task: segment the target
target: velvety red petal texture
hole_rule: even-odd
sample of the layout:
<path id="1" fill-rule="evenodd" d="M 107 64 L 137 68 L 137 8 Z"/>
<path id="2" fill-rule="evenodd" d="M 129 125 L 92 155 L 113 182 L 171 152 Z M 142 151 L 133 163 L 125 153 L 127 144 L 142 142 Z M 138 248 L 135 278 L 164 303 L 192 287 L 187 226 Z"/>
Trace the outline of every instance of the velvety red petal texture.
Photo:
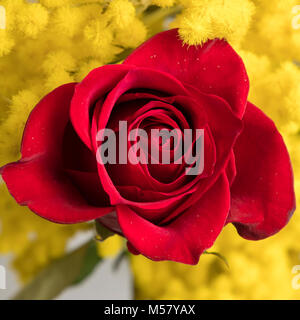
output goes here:
<path id="1" fill-rule="evenodd" d="M 104 189 L 110 197 L 110 200 L 113 205 L 124 204 L 129 205 L 137 209 L 139 214 L 153 221 L 162 220 L 166 222 L 175 217 L 198 200 L 217 179 L 221 173 L 223 168 L 227 162 L 233 145 L 241 129 L 241 120 L 234 115 L 226 101 L 214 95 L 209 95 L 198 91 L 193 95 L 198 98 L 196 99 L 194 105 L 205 110 L 213 137 L 217 145 L 218 163 L 215 171 L 214 178 L 203 182 L 196 185 L 192 182 L 184 185 L 177 185 L 177 192 L 172 194 L 170 193 L 168 198 L 157 201 L 155 198 L 150 202 L 131 201 L 123 198 L 107 171 L 106 166 L 102 164 L 98 164 L 99 174 Z M 109 94 L 99 112 L 99 121 L 98 130 L 106 127 L 110 114 L 120 95 L 131 89 L 138 88 L 161 90 L 163 92 L 172 95 L 178 93 L 189 95 L 189 89 L 184 89 L 174 77 L 158 71 L 154 71 L 149 69 L 142 68 L 135 70 L 131 70 Z M 122 174 L 131 184 L 139 175 L 139 171 L 127 164 L 128 170 L 123 170 Z M 191 123 L 197 119 L 196 110 L 191 105 L 188 111 L 186 110 L 191 117 Z M 193 194 L 191 203 L 187 198 L 188 194 Z M 140 183 L 147 182 L 144 178 Z"/>
<path id="2" fill-rule="evenodd" d="M 232 151 L 231 150 L 231 155 L 229 159 L 228 163 L 226 167 L 226 172 L 230 186 L 231 186 L 235 178 L 236 174 L 236 168 L 234 152 Z"/>
<path id="3" fill-rule="evenodd" d="M 70 111 L 70 115 L 72 123 L 77 133 L 85 144 L 92 150 L 90 114 L 95 103 L 103 96 L 115 87 L 118 83 L 127 73 L 131 69 L 129 66 L 121 65 L 107 65 L 93 70 L 77 85 L 72 99 Z"/>
<path id="4" fill-rule="evenodd" d="M 219 96 L 225 99 L 238 117 L 242 117 L 246 107 L 249 85 L 248 77 L 242 60 L 226 41 L 216 39 L 211 41 L 206 42 L 203 46 L 188 46 L 183 44 L 179 37 L 177 29 L 173 29 L 158 34 L 153 37 L 143 44 L 137 49 L 125 60 L 124 64 L 132 65 L 151 68 L 163 71 L 174 76 L 179 80 L 183 82 L 194 86 L 201 91 Z"/>
<path id="5" fill-rule="evenodd" d="M 10 192 L 19 204 L 26 205 L 33 211 L 39 215 L 49 220 L 60 223 L 74 223 L 96 219 L 112 211 L 112 207 L 94 207 L 89 204 L 64 171 L 62 167 L 62 147 L 64 132 L 69 120 L 69 114 L 70 102 L 74 92 L 75 84 L 67 84 L 56 89 L 45 97 L 33 110 L 28 120 L 24 133 L 21 152 L 23 157 L 20 161 L 6 165 L 1 171 L 2 176 Z"/>
<path id="6" fill-rule="evenodd" d="M 293 184 L 293 176 L 291 164 L 289 156 L 283 140 L 272 121 L 265 114 L 252 104 L 248 102 L 244 119 L 244 128 L 236 143 L 234 150 L 237 174 L 231 188 L 231 197 L 232 197 L 230 214 L 228 218 L 228 222 L 233 222 L 237 229 L 240 235 L 247 239 L 255 240 L 265 238 L 272 235 L 277 232 L 286 225 L 295 209 L 295 198 Z"/>
<path id="7" fill-rule="evenodd" d="M 133 89 L 138 88 L 160 90 L 169 95 L 174 95 L 179 94 L 188 95 L 188 93 L 179 81 L 172 76 L 162 72 L 145 68 L 141 68 L 130 70 L 128 73 L 108 95 L 105 101 L 99 110 L 99 117 L 97 131 L 106 128 L 109 118 L 115 104 L 121 95 L 127 91 Z M 98 163 L 99 175 L 103 186 L 110 198 L 111 203 L 114 205 L 122 203 L 130 203 L 122 197 L 108 174 L 105 165 Z M 174 206 L 178 199 L 183 197 L 186 194 L 181 194 L 160 203 L 149 203 L 137 204 L 147 210 L 163 210 L 167 212 L 166 207 Z M 94 137 L 93 148 L 97 149 L 99 145 L 95 143 L 96 137 Z M 122 174 L 127 175 L 130 171 L 125 170 Z M 132 179 L 128 177 L 129 181 Z M 135 202 L 133 205 L 137 205 Z"/>
<path id="8" fill-rule="evenodd" d="M 157 261 L 164 260 L 170 260 L 190 264 L 197 264 L 200 256 L 204 250 L 212 246 L 223 227 L 227 217 L 230 205 L 230 193 L 229 186 L 226 175 L 222 174 L 216 183 L 199 201 L 171 223 L 166 226 L 157 226 L 138 215 L 129 207 L 125 205 L 117 205 L 117 213 L 120 226 L 125 236 L 137 252 L 141 253 L 147 257 Z M 218 196 L 218 201 L 215 200 Z"/>

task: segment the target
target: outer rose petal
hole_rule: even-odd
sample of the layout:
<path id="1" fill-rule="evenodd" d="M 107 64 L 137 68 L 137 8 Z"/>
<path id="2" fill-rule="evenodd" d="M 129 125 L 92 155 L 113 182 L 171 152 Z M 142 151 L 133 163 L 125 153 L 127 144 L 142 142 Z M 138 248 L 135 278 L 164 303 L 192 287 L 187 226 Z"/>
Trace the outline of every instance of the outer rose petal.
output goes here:
<path id="1" fill-rule="evenodd" d="M 63 171 L 61 154 L 62 148 L 63 134 L 69 120 L 69 111 L 70 103 L 76 83 L 64 85 L 56 89 L 45 97 L 33 110 L 28 120 L 24 133 L 21 150 L 22 160 L 7 165 L 0 170 L 10 192 L 19 204 L 26 205 L 33 211 L 39 215 L 49 220 L 60 223 L 75 223 L 85 221 L 92 220 L 112 211 L 112 207 L 107 207 L 103 208 L 90 206 Z"/>
<path id="2" fill-rule="evenodd" d="M 238 117 L 242 118 L 246 106 L 249 87 L 248 77 L 242 60 L 226 41 L 215 39 L 216 40 L 206 42 L 203 46 L 188 46 L 183 44 L 178 35 L 177 29 L 173 29 L 168 31 L 157 34 L 139 47 L 125 60 L 124 64 L 132 65 L 151 68 L 163 71 L 171 74 L 184 83 L 192 85 L 203 92 L 220 96 L 228 102 Z M 170 52 L 172 56 L 170 59 Z"/>
<path id="3" fill-rule="evenodd" d="M 234 149 L 237 171 L 237 175 L 231 188 L 232 202 L 228 222 L 233 222 L 237 229 L 240 235 L 247 239 L 256 240 L 268 237 L 277 232 L 286 225 L 295 209 L 295 198 L 293 186 L 293 176 L 292 169 L 288 153 L 283 140 L 272 121 L 261 111 L 250 103 L 248 103 L 244 119 L 244 128 L 238 139 Z"/>
<path id="4" fill-rule="evenodd" d="M 129 66 L 121 65 L 106 65 L 92 70 L 77 86 L 71 103 L 70 114 L 72 123 L 77 133 L 85 144 L 92 150 L 92 144 L 90 134 L 91 130 L 90 121 L 90 114 L 94 106 L 95 102 L 102 98 L 116 86 L 126 75 L 131 68 Z"/>
<path id="5" fill-rule="evenodd" d="M 125 236 L 133 248 L 147 257 L 155 261 L 166 260 L 170 260 L 190 264 L 197 264 L 200 256 L 204 250 L 212 246 L 223 227 L 228 214 L 230 203 L 230 194 L 228 181 L 226 175 L 222 174 L 216 183 L 203 196 L 194 206 L 190 208 L 167 226 L 157 226 L 137 215 L 130 207 L 123 205 L 116 206 L 120 226 Z"/>

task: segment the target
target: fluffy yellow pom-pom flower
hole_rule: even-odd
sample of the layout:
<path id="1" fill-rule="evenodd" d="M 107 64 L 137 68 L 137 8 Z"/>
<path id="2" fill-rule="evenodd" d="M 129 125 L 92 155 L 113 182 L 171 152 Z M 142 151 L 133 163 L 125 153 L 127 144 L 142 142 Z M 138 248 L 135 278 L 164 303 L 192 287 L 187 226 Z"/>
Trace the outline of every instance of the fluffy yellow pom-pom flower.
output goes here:
<path id="1" fill-rule="evenodd" d="M 82 11 L 82 8 L 78 7 L 69 7 L 68 6 L 64 7 L 58 8 L 54 14 L 53 21 L 54 19 L 54 24 L 59 32 L 68 36 L 72 37 L 77 33 L 79 32 L 83 25 L 85 18 L 81 11 Z"/>
<path id="2" fill-rule="evenodd" d="M 196 10 L 193 8 L 189 8 L 184 10 L 182 14 L 177 17 L 173 23 L 172 21 L 171 27 L 179 27 L 179 33 L 181 37 L 186 43 L 190 45 L 194 45 L 201 44 L 207 41 L 207 40 L 215 37 L 215 33 L 211 26 L 211 20 L 210 16 L 206 14 L 205 8 L 197 8 Z"/>
<path id="3" fill-rule="evenodd" d="M 91 41 L 92 43 L 95 47 L 96 48 L 100 50 L 107 50 L 109 47 L 113 39 L 113 35 L 112 30 L 106 25 L 108 24 L 107 20 L 103 15 L 100 19 L 91 21 L 85 28 L 84 30 L 84 34 L 87 40 Z"/>
<path id="4" fill-rule="evenodd" d="M 115 27 L 120 28 L 124 28 L 128 26 L 133 20 L 135 16 L 135 8 L 132 3 L 128 0 L 112 0 L 109 4 L 109 5 L 105 13 L 107 17 L 111 19 L 112 22 Z"/>
<path id="5" fill-rule="evenodd" d="M 24 33 L 27 36 L 34 38 L 45 28 L 48 22 L 48 11 L 41 5 L 37 3 L 31 3 L 23 6 L 20 10 L 16 18 L 16 23 L 20 32 Z"/>
<path id="6" fill-rule="evenodd" d="M 52 52 L 47 55 L 43 63 L 42 67 L 44 71 L 48 74 L 51 74 L 57 71 L 62 70 L 71 72 L 75 69 L 76 63 L 75 59 L 73 58 L 71 54 L 66 51 L 60 50 L 58 51 Z"/>
<path id="7" fill-rule="evenodd" d="M 265 0 L 257 1 L 257 9 L 253 18 L 255 22 L 251 28 L 250 28 L 243 44 L 246 49 L 261 54 L 267 54 L 277 62 L 280 62 L 284 60 L 291 60 L 300 61 L 300 30 L 294 27 L 300 22 L 300 10 L 298 10 L 299 0 L 278 0 L 270 5 L 270 2 Z"/>
<path id="8" fill-rule="evenodd" d="M 14 39 L 10 36 L 6 30 L 0 30 L 0 57 L 1 57 L 9 53 L 13 47 L 15 43 Z"/>
<path id="9" fill-rule="evenodd" d="M 146 39 L 147 31 L 146 27 L 142 21 L 137 18 L 135 18 L 131 24 L 126 28 L 118 30 L 115 40 L 118 45 L 120 45 L 125 48 L 133 48 L 138 46 L 139 45 Z M 134 32 L 131 31 L 134 30 Z"/>
<path id="10" fill-rule="evenodd" d="M 228 40 L 229 42 L 238 43 L 242 40 L 248 29 L 254 10 L 253 4 L 248 0 L 203 0 L 198 2 L 192 1 L 190 5 L 179 15 L 173 23 L 172 26 L 179 27 L 179 33 L 181 37 L 187 44 L 192 45 L 201 44 L 212 38 L 219 38 Z"/>

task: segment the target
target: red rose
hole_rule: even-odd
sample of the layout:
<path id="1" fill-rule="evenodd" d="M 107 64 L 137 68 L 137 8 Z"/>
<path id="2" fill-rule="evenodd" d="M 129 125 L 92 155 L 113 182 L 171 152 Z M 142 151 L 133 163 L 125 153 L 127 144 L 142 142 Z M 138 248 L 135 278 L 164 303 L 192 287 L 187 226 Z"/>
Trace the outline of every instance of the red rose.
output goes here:
<path id="1" fill-rule="evenodd" d="M 253 240 L 265 238 L 277 232 L 287 223 L 295 208 L 295 198 L 293 188 L 293 176 L 289 156 L 283 141 L 274 124 L 263 112 L 247 101 L 248 89 L 248 78 L 242 61 L 226 41 L 218 40 L 209 41 L 202 46 L 185 46 L 178 38 L 177 30 L 171 30 L 157 35 L 135 50 L 122 65 L 109 65 L 93 70 L 82 82 L 63 85 L 49 94 L 34 108 L 27 122 L 22 144 L 22 160 L 2 167 L 2 175 L 10 192 L 19 204 L 26 205 L 37 214 L 49 220 L 60 223 L 74 223 L 96 219 L 109 228 L 127 238 L 129 249 L 134 253 L 140 253 L 154 260 L 171 260 L 196 265 L 202 252 L 211 246 L 222 229 L 229 222 L 234 223 L 240 235 Z M 185 174 L 184 165 L 176 164 L 102 164 L 96 161 L 97 148 L 100 144 L 96 137 L 99 130 L 109 128 L 116 130 L 116 123 L 125 119 L 132 128 L 179 128 L 204 129 L 204 169 L 201 174 L 192 176 Z"/>

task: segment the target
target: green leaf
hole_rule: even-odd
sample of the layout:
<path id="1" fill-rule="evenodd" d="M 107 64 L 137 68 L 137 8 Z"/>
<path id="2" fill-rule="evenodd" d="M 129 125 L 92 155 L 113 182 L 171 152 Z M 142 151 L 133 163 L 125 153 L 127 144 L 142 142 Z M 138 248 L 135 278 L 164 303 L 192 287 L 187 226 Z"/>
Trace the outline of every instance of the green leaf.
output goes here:
<path id="1" fill-rule="evenodd" d="M 214 255 L 223 261 L 228 268 L 230 268 L 229 265 L 229 264 L 226 258 L 221 254 L 217 252 L 214 252 L 204 251 L 203 254 L 209 254 Z"/>
<path id="2" fill-rule="evenodd" d="M 115 235 L 115 233 L 114 233 L 105 227 L 100 223 L 99 223 L 96 219 L 95 224 L 97 235 L 96 240 L 101 241 L 103 241 L 109 237 Z"/>
<path id="3" fill-rule="evenodd" d="M 73 283 L 73 285 L 76 285 L 80 283 L 93 272 L 95 268 L 102 259 L 99 256 L 97 250 L 96 243 L 93 241 L 89 247 L 87 248 L 85 258 L 82 265 L 81 270 L 78 276 Z"/>
<path id="4" fill-rule="evenodd" d="M 74 284 L 80 283 L 85 278 L 93 271 L 95 267 L 100 261 L 100 259 L 96 259 L 95 254 L 98 254 L 95 250 L 95 242 L 92 240 L 70 253 L 54 261 L 47 267 L 43 270 L 26 286 L 12 299 L 17 300 L 47 300 L 55 298 L 59 294 L 66 288 Z"/>

